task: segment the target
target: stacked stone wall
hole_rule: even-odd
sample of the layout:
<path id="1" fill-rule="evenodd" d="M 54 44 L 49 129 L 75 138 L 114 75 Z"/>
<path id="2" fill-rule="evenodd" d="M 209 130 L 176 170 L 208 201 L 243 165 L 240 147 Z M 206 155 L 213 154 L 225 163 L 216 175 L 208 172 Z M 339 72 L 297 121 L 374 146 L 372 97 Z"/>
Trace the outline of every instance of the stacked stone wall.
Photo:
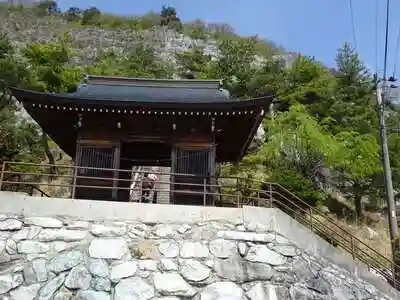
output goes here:
<path id="1" fill-rule="evenodd" d="M 216 221 L 190 223 L 145 223 L 129 221 L 89 221 L 67 217 L 50 217 L 3 215 L 0 219 L 0 299 L 32 300 L 37 299 L 123 300 L 128 299 L 146 300 L 150 299 L 165 300 L 190 299 L 205 300 L 322 299 L 395 299 L 383 295 L 373 286 L 324 259 L 311 256 L 283 236 L 260 224 L 238 222 Z"/>

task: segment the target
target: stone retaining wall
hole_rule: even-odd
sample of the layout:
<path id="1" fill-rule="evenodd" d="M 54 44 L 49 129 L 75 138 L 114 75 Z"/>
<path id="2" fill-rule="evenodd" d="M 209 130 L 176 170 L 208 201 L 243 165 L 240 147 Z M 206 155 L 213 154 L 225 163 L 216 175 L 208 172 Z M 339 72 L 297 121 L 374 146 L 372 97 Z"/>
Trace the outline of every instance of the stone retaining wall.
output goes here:
<path id="1" fill-rule="evenodd" d="M 192 223 L 146 223 L 135 221 L 88 221 L 71 217 L 50 217 L 15 215 L 2 215 L 0 219 L 0 299 L 34 300 L 56 299 L 105 300 L 111 299 L 164 300 L 191 299 L 204 300 L 224 300 L 333 299 L 396 299 L 383 295 L 373 286 L 324 259 L 313 257 L 281 235 L 258 223 L 238 221 L 199 221 Z"/>

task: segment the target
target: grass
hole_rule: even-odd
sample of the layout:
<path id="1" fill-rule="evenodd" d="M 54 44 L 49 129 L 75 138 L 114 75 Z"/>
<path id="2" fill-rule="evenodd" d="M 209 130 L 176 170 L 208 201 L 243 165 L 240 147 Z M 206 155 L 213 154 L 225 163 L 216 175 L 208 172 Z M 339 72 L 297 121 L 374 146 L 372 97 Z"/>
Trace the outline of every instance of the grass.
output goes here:
<path id="1" fill-rule="evenodd" d="M 351 243 L 354 243 L 356 251 L 357 251 L 356 256 L 365 258 L 366 259 L 378 256 L 373 252 L 376 252 L 391 261 L 391 248 L 387 222 L 387 218 L 383 217 L 376 213 L 374 216 L 375 220 L 372 224 L 368 225 L 364 223 L 359 224 L 342 218 L 338 218 L 335 214 L 327 214 L 335 222 L 330 222 L 319 215 L 314 215 L 313 218 L 317 219 L 331 232 L 330 237 L 343 242 L 349 245 L 347 251 L 351 252 Z M 341 233 L 338 226 L 350 233 L 359 240 L 349 241 L 348 239 L 348 235 Z M 383 259 L 380 263 L 389 266 L 387 260 Z M 371 248 L 375 251 L 372 251 L 368 248 Z"/>

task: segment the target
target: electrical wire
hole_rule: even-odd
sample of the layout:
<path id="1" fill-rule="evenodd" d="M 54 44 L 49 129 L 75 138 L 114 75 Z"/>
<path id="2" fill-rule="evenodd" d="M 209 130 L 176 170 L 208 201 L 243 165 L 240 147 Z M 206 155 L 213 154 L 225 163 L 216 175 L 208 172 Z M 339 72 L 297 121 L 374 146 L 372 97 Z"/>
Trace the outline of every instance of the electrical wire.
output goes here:
<path id="1" fill-rule="evenodd" d="M 356 50 L 357 48 L 357 41 L 356 36 L 355 23 L 354 14 L 353 1 L 351 0 L 349 0 L 350 13 L 351 19 L 352 30 L 353 38 L 354 49 Z"/>
<path id="2" fill-rule="evenodd" d="M 375 0 L 375 66 L 376 80 L 378 80 L 379 68 L 379 58 L 378 60 L 379 52 L 378 42 L 379 36 L 379 0 Z"/>
<path id="3" fill-rule="evenodd" d="M 388 51 L 388 47 L 389 29 L 389 23 L 390 5 L 390 0 L 387 0 L 386 3 L 386 16 L 385 33 L 385 37 L 384 56 L 383 77 L 383 80 L 386 81 L 387 79 L 387 67 Z"/>
<path id="4" fill-rule="evenodd" d="M 399 27 L 396 42 L 395 54 L 394 58 L 395 60 L 393 70 L 393 78 L 396 78 L 397 68 L 398 52 L 399 52 L 400 44 L 400 24 Z"/>

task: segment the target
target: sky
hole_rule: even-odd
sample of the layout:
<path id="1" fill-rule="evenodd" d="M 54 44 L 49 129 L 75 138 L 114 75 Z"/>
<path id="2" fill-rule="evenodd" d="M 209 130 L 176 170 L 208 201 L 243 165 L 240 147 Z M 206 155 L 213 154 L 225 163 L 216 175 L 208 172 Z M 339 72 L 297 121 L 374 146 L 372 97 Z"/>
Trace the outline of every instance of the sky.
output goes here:
<path id="1" fill-rule="evenodd" d="M 101 11 L 122 15 L 141 15 L 151 10 L 159 12 L 163 4 L 175 7 L 180 18 L 184 22 L 199 19 L 208 22 L 221 22 L 230 24 L 238 34 L 247 36 L 256 35 L 273 41 L 282 46 L 288 51 L 299 52 L 304 55 L 310 55 L 330 66 L 334 66 L 337 49 L 346 41 L 352 43 L 365 63 L 374 73 L 377 68 L 379 74 L 383 74 L 386 1 L 382 0 L 352 0 L 355 34 L 354 39 L 350 5 L 351 0 L 203 0 L 199 1 L 185 0 L 147 0 L 143 1 L 127 0 L 58 0 L 59 5 L 62 11 L 72 6 L 83 8 L 94 6 Z M 390 12 L 388 59 L 388 75 L 392 75 L 394 68 L 399 69 L 400 74 L 400 55 L 396 54 L 397 43 L 400 27 L 400 1 L 391 1 Z M 376 16 L 378 16 L 378 26 L 376 26 Z"/>

